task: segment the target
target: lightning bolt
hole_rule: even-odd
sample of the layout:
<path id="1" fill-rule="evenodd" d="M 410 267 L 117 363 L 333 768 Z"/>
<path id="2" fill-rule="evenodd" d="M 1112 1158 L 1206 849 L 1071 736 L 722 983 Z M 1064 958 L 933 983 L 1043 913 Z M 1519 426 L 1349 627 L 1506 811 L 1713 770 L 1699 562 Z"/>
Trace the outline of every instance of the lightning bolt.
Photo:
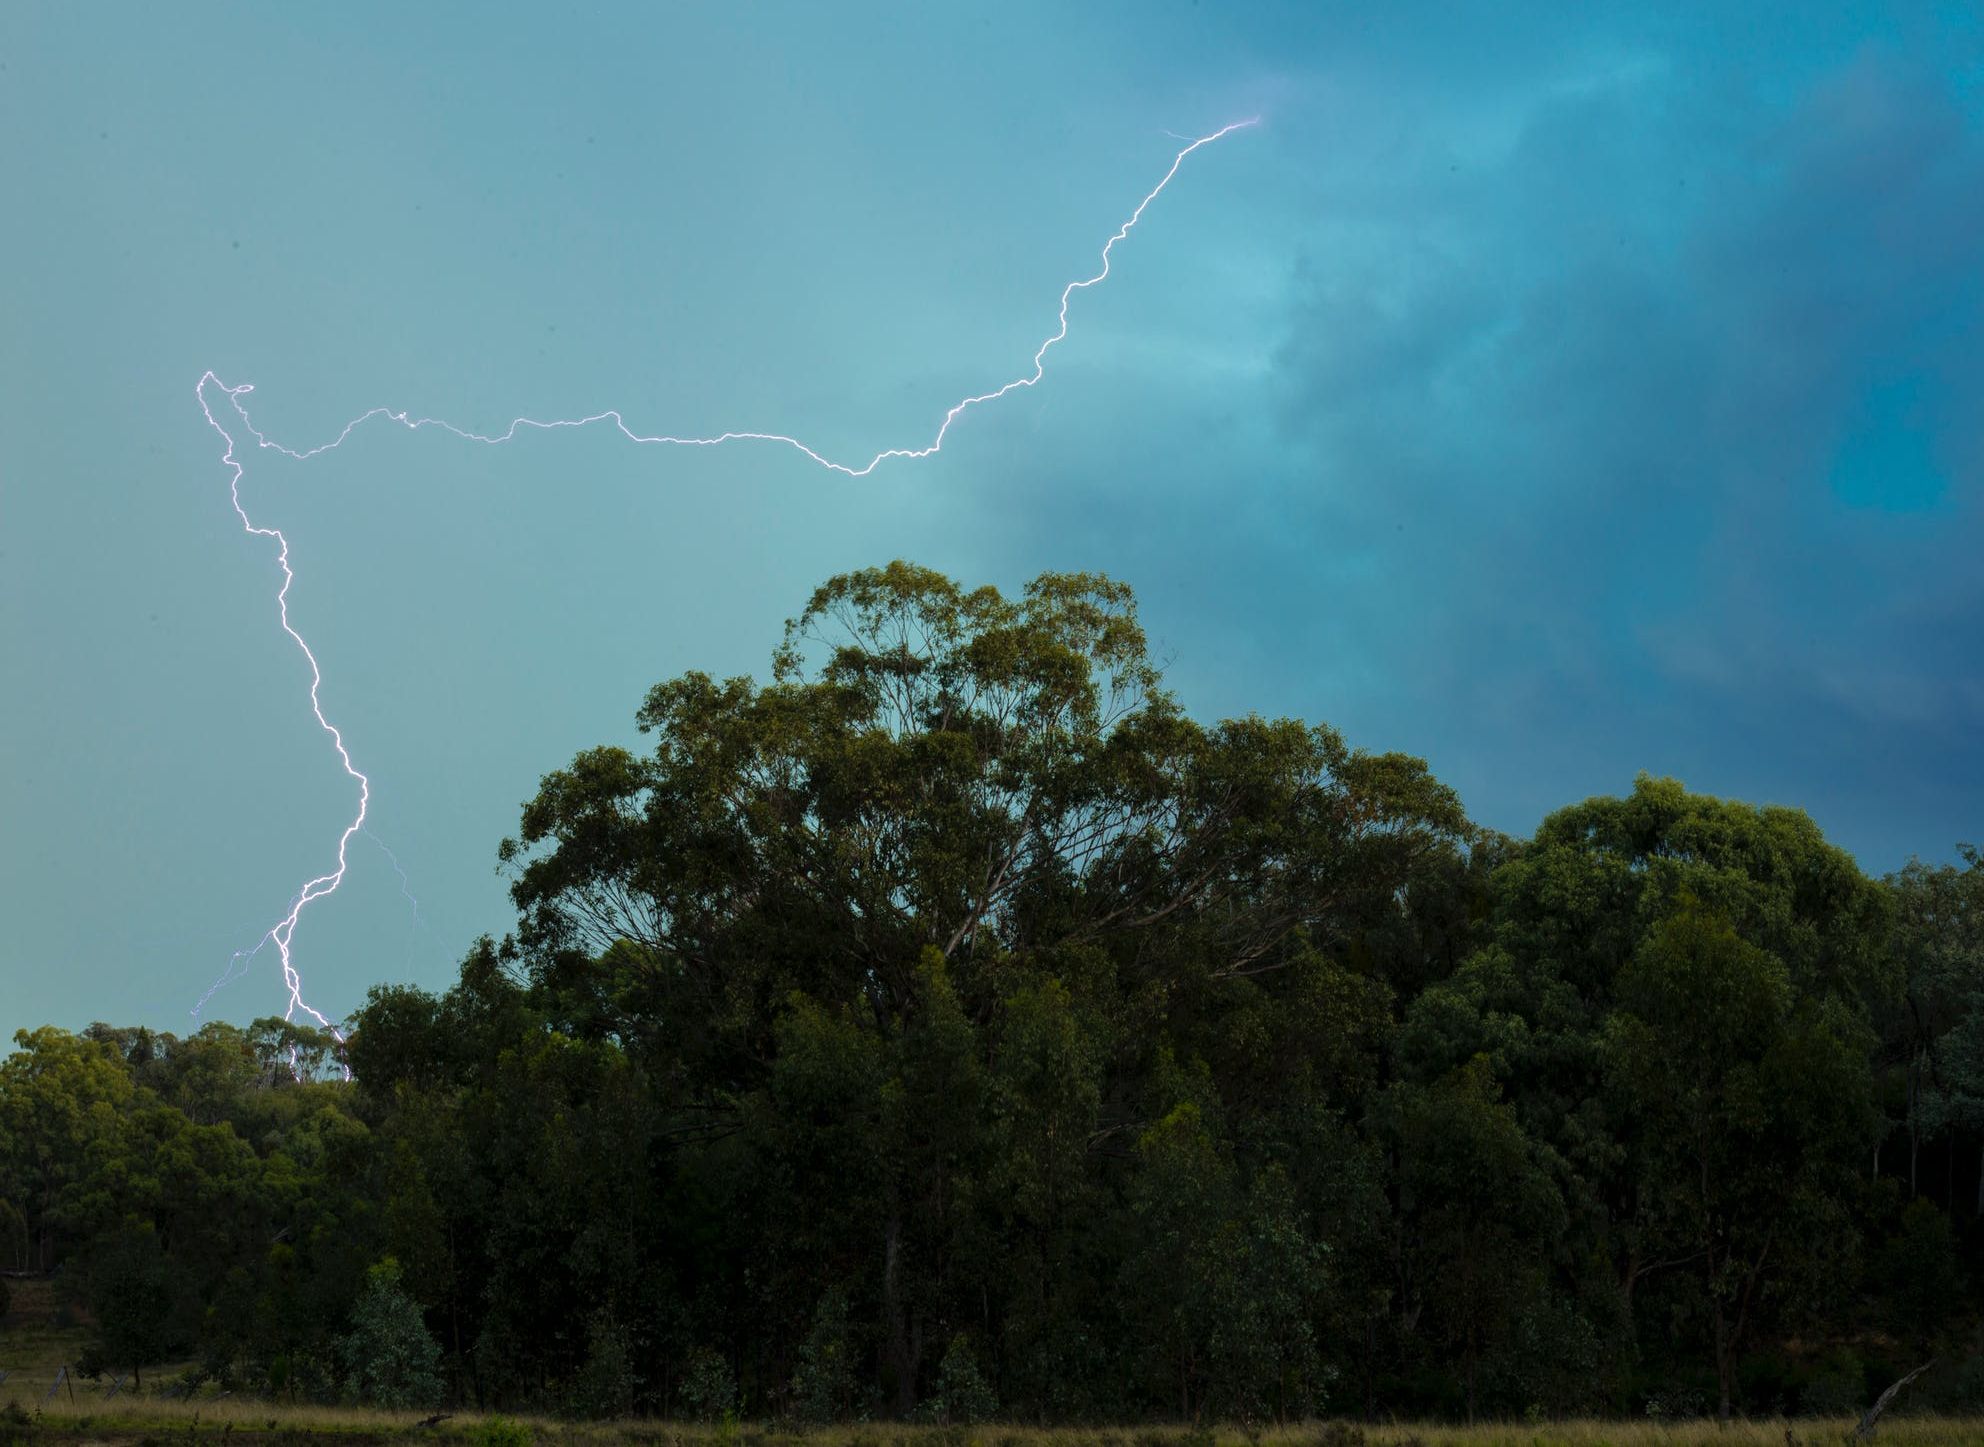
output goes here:
<path id="1" fill-rule="evenodd" d="M 366 835 L 385 856 L 398 877 L 402 895 L 408 902 L 411 908 L 413 924 L 418 927 L 420 920 L 420 908 L 418 899 L 412 893 L 409 877 L 394 851 L 370 829 L 365 829 Z"/>
<path id="2" fill-rule="evenodd" d="M 930 441 L 924 446 L 881 450 L 861 464 L 833 460 L 790 434 L 732 430 L 709 436 L 648 435 L 632 430 L 617 409 L 569 419 L 514 418 L 503 432 L 484 435 L 439 418 L 413 416 L 407 411 L 378 406 L 349 421 L 330 442 L 298 450 L 273 441 L 255 426 L 242 400 L 254 391 L 252 382 L 229 386 L 210 370 L 196 384 L 196 399 L 207 422 L 225 442 L 221 463 L 230 472 L 229 499 L 247 534 L 272 540 L 283 581 L 275 594 L 279 623 L 308 664 L 310 712 L 331 741 L 343 771 L 357 788 L 357 811 L 338 836 L 335 867 L 306 881 L 292 898 L 286 913 L 249 949 L 235 951 L 226 969 L 194 1009 L 196 1016 L 216 990 L 241 973 L 266 944 L 275 944 L 287 993 L 286 1021 L 301 1012 L 343 1045 L 345 1037 L 337 1025 L 303 998 L 302 980 L 291 951 L 295 932 L 307 906 L 337 890 L 347 874 L 350 840 L 365 828 L 371 799 L 370 779 L 354 765 L 342 734 L 324 713 L 320 696 L 323 679 L 318 659 L 288 616 L 288 596 L 295 579 L 288 538 L 280 529 L 253 522 L 240 497 L 246 465 L 237 457 L 238 438 L 223 419 L 231 415 L 256 447 L 301 462 L 338 448 L 362 425 L 381 417 L 414 431 L 433 426 L 470 442 L 493 445 L 511 442 L 521 430 L 577 429 L 609 422 L 632 444 L 707 448 L 734 442 L 770 443 L 791 448 L 821 468 L 853 478 L 864 478 L 889 459 L 924 459 L 940 451 L 954 423 L 968 411 L 1039 383 L 1044 377 L 1047 354 L 1069 334 L 1069 305 L 1076 292 L 1100 285 L 1110 276 L 1113 249 L 1126 239 L 1193 152 L 1261 122 L 1257 115 L 1188 141 L 1174 156 L 1169 168 L 1101 248 L 1099 270 L 1069 283 L 1060 292 L 1057 327 L 1035 350 L 1030 371 L 992 390 L 962 398 L 947 410 Z M 402 892 L 412 898 L 401 870 Z M 226 400 L 218 408 L 209 393 Z"/>

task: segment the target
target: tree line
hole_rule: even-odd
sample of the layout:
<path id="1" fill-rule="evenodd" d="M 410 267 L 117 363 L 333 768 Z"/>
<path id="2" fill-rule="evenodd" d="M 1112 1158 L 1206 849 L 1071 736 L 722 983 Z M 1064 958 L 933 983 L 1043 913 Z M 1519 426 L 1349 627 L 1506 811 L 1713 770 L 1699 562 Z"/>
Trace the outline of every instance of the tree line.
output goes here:
<path id="1" fill-rule="evenodd" d="M 1555 812 L 1521 842 L 1478 828 L 1419 759 L 1353 750 L 1332 728 L 1253 716 L 1202 725 L 1163 687 L 1126 587 L 1096 575 L 1043 574 L 1014 599 L 902 563 L 832 578 L 787 627 L 766 683 L 689 673 L 653 688 L 637 718 L 652 747 L 591 749 L 545 779 L 502 851 L 519 917 L 510 936 L 477 942 L 446 992 L 381 985 L 351 1022 L 348 1045 L 291 1024 L 22 1032 L 0 1071 L 0 1260 L 55 1276 L 91 1338 L 86 1370 L 190 1363 L 186 1376 L 277 1396 L 788 1420 L 1258 1420 L 1304 1416 L 1845 1411 L 1931 1353 L 1921 1401 L 1984 1407 L 1973 1296 L 1984 1233 L 1984 860 L 1868 877 L 1799 810 L 1718 801 L 1659 778 Z"/>

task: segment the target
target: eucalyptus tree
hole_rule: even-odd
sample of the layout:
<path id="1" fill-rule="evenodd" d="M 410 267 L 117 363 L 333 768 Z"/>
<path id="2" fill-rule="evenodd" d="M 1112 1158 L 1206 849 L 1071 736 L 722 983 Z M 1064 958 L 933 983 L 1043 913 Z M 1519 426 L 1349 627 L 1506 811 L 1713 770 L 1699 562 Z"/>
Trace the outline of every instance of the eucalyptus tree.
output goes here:
<path id="1" fill-rule="evenodd" d="M 1496 868 L 1493 937 L 1448 979 L 1431 985 L 1413 1004 L 1398 1041 L 1406 1077 L 1430 1082 L 1478 1057 L 1484 1058 L 1526 1133 L 1553 1150 L 1565 1192 L 1569 1258 L 1608 1262 L 1625 1322 L 1632 1323 L 1645 1290 L 1677 1275 L 1710 1281 L 1697 1319 L 1726 1380 L 1734 1344 L 1784 1292 L 1764 1289 L 1784 1262 L 1784 1241 L 1735 1244 L 1719 1232 L 1755 1223 L 1726 1191 L 1759 1190 L 1747 1201 L 1773 1219 L 1793 1205 L 1812 1206 L 1804 1260 L 1849 1228 L 1839 1213 L 1852 1167 L 1837 1154 L 1850 1148 L 1864 1162 L 1877 1132 L 1867 1069 L 1871 1019 L 1898 997 L 1901 977 L 1890 942 L 1887 896 L 1801 812 L 1692 795 L 1676 782 L 1642 776 L 1626 798 L 1595 798 L 1553 814 Z M 1793 1138 L 1813 1144 L 1808 1170 L 1787 1171 L 1775 1201 L 1750 1175 L 1715 1176 L 1715 1167 Z M 1775 1096 L 1742 1114 L 1718 1093 L 1726 1080 L 1787 1080 L 1796 1060 L 1832 1062 L 1838 1069 L 1808 1074 L 1809 1096 Z M 1709 1012 L 1685 1025 L 1689 989 L 1755 1014 Z M 1685 1212 L 1674 1184 L 1683 1165 L 1696 1188 Z M 1732 1135 L 1738 1120 L 1770 1122 L 1762 1137 Z M 1710 1061 L 1685 1054 L 1718 1042 L 1726 1054 Z M 1588 1282 L 1566 1281 L 1588 1298 Z"/>
<path id="2" fill-rule="evenodd" d="M 1042 574 L 1014 598 L 901 562 L 831 578 L 787 626 L 766 683 L 689 673 L 654 687 L 638 717 L 653 749 L 593 748 L 546 778 L 501 856 L 514 871 L 521 926 L 510 948 L 566 1029 L 619 1041 L 666 1092 L 674 1154 L 734 1189 L 723 1230 L 759 1219 L 756 1281 L 800 1313 L 761 1337 L 801 1339 L 811 1304 L 843 1291 L 870 1310 L 888 1393 L 903 1411 L 944 1343 L 1006 1317 L 1044 1352 L 1082 1266 L 1076 1221 L 1090 1223 L 1142 1159 L 1130 1145 L 1180 1103 L 1163 1062 L 1233 1062 L 1232 1088 L 1287 1101 L 1291 1082 L 1351 1078 L 1364 1069 L 1337 1056 L 1337 1003 L 1383 1018 L 1382 986 L 1348 972 L 1340 958 L 1382 926 L 1410 930 L 1403 901 L 1417 870 L 1472 837 L 1456 798 L 1414 759 L 1353 751 L 1333 729 L 1284 720 L 1193 721 L 1163 685 L 1126 586 L 1095 574 Z M 747 1171 L 725 1152 L 734 1137 L 748 1153 Z"/>
<path id="3" fill-rule="evenodd" d="M 1984 1215 L 1984 857 L 1965 846 L 1962 865 L 1928 866 L 1916 859 L 1887 880 L 1895 906 L 1894 947 L 1904 973 L 1903 987 L 1883 1017 L 1884 1059 L 1899 1075 L 1903 1130 L 1908 1144 L 1907 1179 L 1911 1196 L 1918 1190 L 1921 1144 L 1941 1136 L 1948 1150 L 1944 1169 L 1945 1203 L 1954 1204 L 1960 1136 L 1969 1135 L 1980 1150 L 1974 1214 Z"/>

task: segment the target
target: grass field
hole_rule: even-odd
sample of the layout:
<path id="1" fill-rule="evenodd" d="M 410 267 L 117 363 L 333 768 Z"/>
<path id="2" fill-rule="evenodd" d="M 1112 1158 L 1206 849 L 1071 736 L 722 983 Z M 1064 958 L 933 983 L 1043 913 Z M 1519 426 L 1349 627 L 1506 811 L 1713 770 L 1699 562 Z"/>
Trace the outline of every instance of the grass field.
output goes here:
<path id="1" fill-rule="evenodd" d="M 1465 1427 L 1405 1423 L 1376 1426 L 1314 1422 L 1251 1433 L 1237 1427 L 1214 1429 L 1210 1436 L 1182 1428 L 1042 1429 L 998 1425 L 948 1429 L 879 1425 L 825 1429 L 802 1434 L 742 1424 L 732 1427 L 637 1421 L 586 1423 L 464 1414 L 423 1429 L 417 1415 L 322 1407 L 290 1407 L 240 1400 L 184 1402 L 122 1396 L 109 1402 L 92 1393 L 38 1409 L 0 1409 L 0 1442 L 115 1443 L 295 1443 L 314 1438 L 349 1444 L 427 1441 L 442 1447 L 523 1447 L 527 1443 L 581 1447 L 961 1447 L 1202 1447 L 1398 1447 L 1740 1447 L 1833 1447 L 1848 1438 L 1850 1420 L 1742 1421 L 1722 1430 L 1712 1421 L 1666 1424 L 1598 1421 Z M 1902 1418 L 1885 1419 L 1876 1440 L 1899 1447 L 1948 1447 L 1984 1443 L 1984 1419 Z"/>
<path id="2" fill-rule="evenodd" d="M 0 1330 L 0 1443 L 183 1444 L 291 1444 L 319 1438 L 340 1444 L 432 1442 L 438 1447 L 555 1447 L 988 1447 L 1693 1447 L 1820 1447 L 1839 1445 L 1853 1426 L 1850 1420 L 1751 1420 L 1720 1428 L 1712 1421 L 1674 1423 L 1593 1421 L 1465 1427 L 1403 1423 L 1381 1425 L 1317 1422 L 1251 1431 L 1235 1425 L 1197 1432 L 1181 1427 L 1042 1429 L 1000 1424 L 955 1429 L 876 1424 L 798 1431 L 749 1425 L 678 1424 L 647 1420 L 589 1423 L 462 1413 L 431 1427 L 420 1426 L 424 1414 L 276 1403 L 220 1395 L 211 1386 L 189 1401 L 163 1396 L 177 1369 L 167 1365 L 112 1394 L 113 1379 L 57 1382 L 62 1366 L 76 1357 L 83 1329 L 60 1323 L 48 1282 L 13 1282 L 13 1308 Z M 1877 1441 L 1899 1447 L 1963 1447 L 1984 1443 L 1984 1419 L 1890 1417 L 1882 1422 Z"/>

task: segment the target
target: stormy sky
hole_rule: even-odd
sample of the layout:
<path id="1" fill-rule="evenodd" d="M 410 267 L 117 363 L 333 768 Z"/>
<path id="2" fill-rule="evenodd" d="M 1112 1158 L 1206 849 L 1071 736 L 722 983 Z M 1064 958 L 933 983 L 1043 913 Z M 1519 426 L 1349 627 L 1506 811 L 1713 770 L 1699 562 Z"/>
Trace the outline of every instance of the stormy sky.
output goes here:
<path id="1" fill-rule="evenodd" d="M 346 888 L 306 912 L 295 946 L 313 1001 L 342 1015 L 381 979 L 444 986 L 471 939 L 508 921 L 493 851 L 540 775 L 591 743 L 626 740 L 644 688 L 683 669 L 761 673 L 782 621 L 827 574 L 900 556 L 1010 588 L 1045 568 L 1103 569 L 1132 583 L 1179 695 L 1202 718 L 1252 710 L 1332 721 L 1358 745 L 1423 754 L 1485 824 L 1524 834 L 1550 809 L 1660 772 L 1705 792 L 1801 806 L 1874 873 L 1984 837 L 1982 479 L 1984 475 L 1984 135 L 1979 126 L 1984 33 L 1969 6 L 1120 6 L 9 6 L 0 21 L 0 690 L 0 1029 L 102 1018 L 172 1027 L 332 856 L 354 795 L 308 710 L 308 669 L 276 625 L 274 548 L 242 533 L 194 387 L 204 372 L 251 384 L 256 425 L 301 450 L 381 404 L 479 427 L 617 408 L 644 430 L 789 432 L 836 456 L 922 444 L 954 400 L 1023 374 L 1057 301 L 1189 137 L 1258 112 L 1263 124 L 1193 155 L 1071 317 L 1044 384 L 968 415 L 937 456 L 849 481 L 781 449 L 643 450 L 600 430 L 532 436 L 501 450 L 374 425 L 309 464 L 249 455 L 243 502 L 292 539 L 292 615 L 324 664 L 323 704 L 373 782 L 377 842 L 356 838 Z M 209 1016 L 247 1021 L 285 1003 L 267 950 L 208 1003 Z"/>

